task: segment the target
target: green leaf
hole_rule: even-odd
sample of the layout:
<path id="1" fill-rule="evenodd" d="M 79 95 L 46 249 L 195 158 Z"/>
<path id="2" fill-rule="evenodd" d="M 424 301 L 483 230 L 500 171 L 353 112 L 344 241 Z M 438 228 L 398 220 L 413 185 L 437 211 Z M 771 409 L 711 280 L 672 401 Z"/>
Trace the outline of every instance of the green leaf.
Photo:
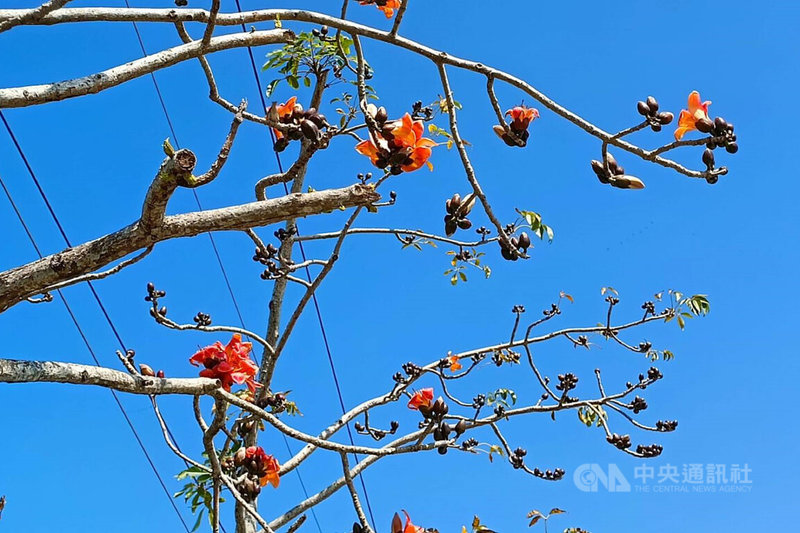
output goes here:
<path id="1" fill-rule="evenodd" d="M 193 532 L 197 531 L 204 515 L 204 510 L 202 510 L 198 513 L 196 521 L 190 531 Z"/>
<path id="2" fill-rule="evenodd" d="M 288 85 L 294 89 L 299 89 L 299 82 L 297 76 L 293 75 L 290 75 L 286 78 Z"/>

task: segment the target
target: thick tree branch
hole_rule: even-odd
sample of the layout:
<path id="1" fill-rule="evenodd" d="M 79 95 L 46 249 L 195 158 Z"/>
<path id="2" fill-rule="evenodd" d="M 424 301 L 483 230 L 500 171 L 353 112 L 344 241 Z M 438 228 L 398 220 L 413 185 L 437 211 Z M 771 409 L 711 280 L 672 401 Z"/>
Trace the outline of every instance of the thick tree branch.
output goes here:
<path id="1" fill-rule="evenodd" d="M 151 395 L 178 394 L 206 394 L 220 388 L 219 380 L 204 378 L 158 378 L 132 375 L 108 368 L 71 363 L 43 361 L 27 361 L 8 359 L 0 359 L 0 383 L 26 383 L 37 382 L 66 383 L 80 385 L 94 385 L 129 393 Z"/>
<path id="2" fill-rule="evenodd" d="M 204 50 L 203 43 L 196 41 L 168 49 L 92 75 L 65 81 L 48 84 L 0 89 L 0 108 L 26 107 L 96 93 L 150 73 L 205 54 L 233 48 L 290 42 L 295 35 L 289 30 L 268 30 L 233 34 L 212 38 Z"/>
<path id="3" fill-rule="evenodd" d="M 138 221 L 116 232 L 25 265 L 0 273 L 0 312 L 54 284 L 89 273 L 140 249 L 146 248 L 157 242 L 182 237 L 189 237 L 211 231 L 240 230 L 267 225 L 286 220 L 323 213 L 343 208 L 366 205 L 379 200 L 380 196 L 373 188 L 357 184 L 346 188 L 321 191 L 304 194 L 296 193 L 275 199 L 210 210 L 201 211 L 165 217 L 160 225 L 146 232 Z"/>

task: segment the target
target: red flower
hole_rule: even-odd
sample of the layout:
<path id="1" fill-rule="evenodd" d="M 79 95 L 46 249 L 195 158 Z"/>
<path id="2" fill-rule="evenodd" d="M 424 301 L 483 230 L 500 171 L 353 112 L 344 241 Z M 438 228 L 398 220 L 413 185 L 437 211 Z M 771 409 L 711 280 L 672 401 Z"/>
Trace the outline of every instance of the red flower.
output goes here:
<path id="1" fill-rule="evenodd" d="M 375 4 L 377 8 L 383 12 L 387 18 L 393 18 L 395 10 L 400 8 L 401 4 L 401 0 L 359 0 L 360 5 L 366 5 Z"/>
<path id="2" fill-rule="evenodd" d="M 410 520 L 408 513 L 404 509 L 403 512 L 406 518 L 404 527 L 400 517 L 396 512 L 393 518 L 392 523 L 391 533 L 424 533 L 425 529 L 419 526 L 414 525 Z"/>
<path id="3" fill-rule="evenodd" d="M 411 410 L 418 410 L 422 407 L 423 408 L 428 409 L 432 406 L 434 393 L 433 388 L 425 388 L 418 391 L 413 395 L 407 405 Z"/>
<path id="4" fill-rule="evenodd" d="M 368 157 L 375 166 L 382 169 L 390 166 L 393 174 L 398 174 L 404 171 L 411 172 L 420 168 L 426 164 L 433 171 L 433 166 L 428 160 L 432 154 L 431 148 L 437 144 L 431 139 L 423 137 L 424 127 L 422 121 L 414 121 L 407 112 L 401 119 L 385 124 L 381 133 L 373 133 L 374 140 L 364 140 L 356 146 L 356 151 Z"/>
<path id="5" fill-rule="evenodd" d="M 297 97 L 293 96 L 286 102 L 277 106 L 278 119 L 282 123 L 289 123 L 293 115 L 295 107 L 297 103 Z M 274 128 L 273 129 L 276 139 L 280 139 L 284 137 L 284 133 Z"/>
<path id="6" fill-rule="evenodd" d="M 195 366 L 203 365 L 205 369 L 200 372 L 200 376 L 220 380 L 223 388 L 230 393 L 232 384 L 246 384 L 249 389 L 253 391 L 260 386 L 254 379 L 259 367 L 248 357 L 253 345 L 249 342 L 241 342 L 241 334 L 234 334 L 227 346 L 223 346 L 219 341 L 213 345 L 205 347 L 193 355 L 189 361 Z"/>
<path id="7" fill-rule="evenodd" d="M 674 134 L 676 140 L 680 140 L 687 132 L 699 129 L 698 126 L 706 133 L 710 132 L 713 125 L 708 114 L 708 106 L 712 103 L 709 101 L 702 102 L 698 91 L 693 91 L 688 98 L 688 110 L 682 110 L 679 116 L 678 127 Z"/>
<path id="8" fill-rule="evenodd" d="M 511 117 L 512 121 L 510 127 L 514 133 L 519 133 L 526 131 L 531 122 L 540 116 L 539 111 L 535 108 L 528 108 L 524 106 L 517 106 L 505 112 L 506 115 Z"/>
<path id="9" fill-rule="evenodd" d="M 246 458 L 245 465 L 249 469 L 254 471 L 251 473 L 258 475 L 260 479 L 260 483 L 261 487 L 271 484 L 277 489 L 280 482 L 279 472 L 280 466 L 277 460 L 271 455 L 266 454 L 262 447 L 251 446 L 246 449 L 245 458 Z"/>
<path id="10" fill-rule="evenodd" d="M 459 358 L 457 356 L 453 355 L 454 356 L 448 356 L 447 359 L 448 360 L 450 364 L 449 369 L 450 371 L 455 372 L 462 369 L 464 367 L 463 366 L 460 362 Z"/>

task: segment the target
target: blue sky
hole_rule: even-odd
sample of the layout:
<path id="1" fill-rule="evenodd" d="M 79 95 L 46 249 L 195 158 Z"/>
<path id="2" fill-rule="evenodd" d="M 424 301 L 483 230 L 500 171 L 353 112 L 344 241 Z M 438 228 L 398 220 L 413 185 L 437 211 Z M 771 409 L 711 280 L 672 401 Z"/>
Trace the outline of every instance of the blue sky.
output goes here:
<path id="1" fill-rule="evenodd" d="M 713 312 L 680 332 L 674 324 L 649 326 L 628 338 L 673 350 L 676 360 L 659 365 L 666 378 L 645 392 L 650 407 L 641 420 L 679 419 L 679 431 L 664 436 L 630 431 L 636 443 L 662 442 L 664 455 L 647 463 L 656 469 L 687 464 L 748 464 L 752 481 L 749 493 L 642 493 L 633 471 L 643 463 L 608 446 L 599 429 L 585 429 L 572 413 L 513 421 L 506 431 L 512 445 L 526 447 L 531 465 L 568 470 L 561 483 L 545 483 L 481 456 L 432 454 L 383 460 L 365 474 L 374 513 L 383 529 L 397 509 L 406 508 L 419 524 L 452 533 L 478 515 L 497 532 L 524 530 L 529 509 L 565 508 L 569 513 L 552 521 L 551 532 L 575 525 L 593 531 L 723 530 L 734 532 L 794 524 L 794 489 L 800 469 L 790 453 L 799 434 L 789 414 L 799 366 L 790 327 L 797 321 L 796 169 L 792 161 L 799 133 L 789 123 L 796 86 L 800 8 L 790 3 L 714 2 L 537 3 L 519 2 L 412 2 L 401 33 L 426 44 L 512 72 L 609 132 L 636 123 L 635 101 L 652 94 L 677 115 L 691 89 L 712 101 L 711 112 L 735 123 L 740 149 L 736 155 L 716 154 L 731 171 L 714 187 L 614 151 L 623 166 L 648 184 L 644 191 L 622 191 L 598 184 L 589 166 L 601 145 L 572 125 L 543 109 L 526 150 L 505 149 L 490 131 L 493 117 L 480 76 L 451 70 L 456 98 L 465 106 L 459 120 L 474 164 L 497 213 L 510 222 L 515 207 L 538 211 L 556 232 L 553 244 L 537 243 L 529 262 L 508 263 L 488 248 L 492 277 L 452 288 L 442 273 L 448 267 L 444 249 L 402 252 L 394 238 L 355 236 L 345 245 L 340 262 L 318 296 L 348 406 L 384 391 L 402 362 L 424 363 L 447 353 L 505 340 L 512 323 L 511 306 L 522 303 L 532 318 L 564 289 L 576 298 L 555 325 L 593 325 L 605 315 L 599 287 L 610 285 L 620 290 L 619 319 L 639 317 L 641 302 L 663 288 L 709 294 Z M 180 526 L 107 391 L 65 386 L 2 386 L 0 492 L 9 498 L 1 523 L 9 531 L 171 531 Z M 26 109 L 4 111 L 73 243 L 121 228 L 137 217 L 143 195 L 163 156 L 159 144 L 170 134 L 149 77 L 97 95 Z M 211 312 L 216 323 L 236 324 L 237 318 L 206 236 L 159 245 L 148 259 L 96 285 L 126 343 L 145 361 L 173 376 L 194 376 L 187 357 L 217 337 L 165 331 L 152 323 L 143 298 L 148 280 L 167 290 L 170 315 L 187 322 L 199 310 Z M 88 74 L 141 56 L 129 23 L 18 29 L 0 35 L 0 87 L 35 84 Z M 277 370 L 277 387 L 290 389 L 304 416 L 292 422 L 314 434 L 338 415 L 338 406 L 315 315 L 306 314 Z M 196 151 L 201 169 L 211 162 L 228 127 L 229 115 L 210 102 L 199 65 L 189 61 L 157 75 L 180 145 Z M 360 226 L 398 226 L 440 231 L 444 198 L 469 189 L 455 152 L 439 148 L 432 157 L 437 171 L 420 170 L 392 181 L 398 205 L 361 219 Z M 88 362 L 90 358 L 61 305 L 19 305 L 0 317 L 4 357 Z M 440 91 L 433 65 L 379 43 L 366 42 L 366 54 L 376 70 L 374 85 L 391 114 L 401 114 L 414 100 L 432 101 Z M 198 192 L 205 208 L 250 201 L 254 182 L 277 169 L 263 129 L 245 123 L 222 176 Z M 556 341 L 535 352 L 546 374 L 579 373 L 579 391 L 591 392 L 593 367 L 602 367 L 607 384 L 622 384 L 650 366 L 645 359 L 602 342 L 589 353 Z M 247 326 L 263 331 L 270 285 L 260 280 L 247 236 L 233 233 L 216 237 Z M 64 246 L 7 134 L 0 134 L 0 170 L 42 249 L 51 254 Z M 318 189 L 348 185 L 367 165 L 343 139 L 316 158 L 306 183 Z M 181 464 L 164 446 L 147 398 L 122 398 L 171 491 Z M 102 362 L 116 367 L 115 340 L 85 286 L 65 291 Z M 223 95 L 234 101 L 246 96 L 257 110 L 258 96 L 244 49 L 211 57 Z M 514 387 L 522 402 L 535 402 L 539 392 L 523 369 L 486 367 L 456 390 L 466 397 L 502 386 Z M 8 202 L 0 199 L 0 268 L 6 269 L 36 258 Z M 581 492 L 572 481 L 572 472 L 584 464 L 616 465 L 633 485 L 630 493 Z M 160 403 L 180 443 L 198 454 L 200 441 L 187 398 L 167 398 Z M 356 517 L 341 493 L 316 510 L 323 533 L 345 532 Z M 300 468 L 307 488 L 314 492 L 339 473 L 339 458 L 318 454 Z M 303 496 L 294 473 L 261 500 L 267 515 L 279 514 Z M 141 26 L 145 44 L 150 51 L 178 43 L 171 27 Z M 352 18 L 384 28 L 390 24 L 372 7 L 351 6 Z M 399 404 L 376 416 L 412 428 L 416 418 Z M 341 216 L 301 221 L 303 233 L 334 230 Z M 196 209 L 190 191 L 178 191 L 169 206 L 170 213 Z M 267 433 L 263 446 L 284 461 L 289 455 L 279 435 Z M 658 136 L 644 131 L 632 139 L 647 147 L 667 142 L 672 128 Z M 339 3 L 319 0 L 288 4 L 334 14 Z M 504 86 L 497 91 L 505 108 L 520 102 L 524 95 Z M 700 150 L 685 148 L 674 156 L 699 168 Z M 168 0 L 130 1 L 134 6 L 170 6 Z M 325 254 L 329 245 L 308 246 L 309 253 Z M 262 2 L 241 0 L 244 9 L 264 7 Z M 629 432 L 629 426 L 616 419 L 614 431 Z M 224 10 L 236 10 L 233 0 L 223 0 Z M 276 98 L 291 96 L 284 85 Z M 259 62 L 269 49 L 255 50 Z"/>

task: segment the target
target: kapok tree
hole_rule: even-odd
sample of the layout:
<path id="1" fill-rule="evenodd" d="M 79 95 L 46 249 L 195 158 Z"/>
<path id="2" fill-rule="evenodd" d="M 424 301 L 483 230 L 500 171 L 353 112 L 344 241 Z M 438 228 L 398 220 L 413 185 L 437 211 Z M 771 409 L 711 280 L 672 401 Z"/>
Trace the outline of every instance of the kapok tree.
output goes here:
<path id="1" fill-rule="evenodd" d="M 273 382 L 274 371 L 283 357 L 291 357 L 290 338 L 309 302 L 336 265 L 347 237 L 368 232 L 398 239 L 403 248 L 435 243 L 448 249 L 448 282 L 466 281 L 466 269 L 476 267 L 489 276 L 486 257 L 496 255 L 507 261 L 528 260 L 533 239 L 552 239 L 552 232 L 537 213 L 520 207 L 515 213 L 496 213 L 475 169 L 457 123 L 461 107 L 454 99 L 448 72 L 459 68 L 485 79 L 487 100 L 496 115 L 497 145 L 474 146 L 472 150 L 524 150 L 533 129 L 544 135 L 549 120 L 566 119 L 599 141 L 599 157 L 586 164 L 602 183 L 620 189 L 642 189 L 645 181 L 627 173 L 617 157 L 637 158 L 713 184 L 728 170 L 716 164 L 717 147 L 733 154 L 738 150 L 732 123 L 709 115 L 709 105 L 694 91 L 678 117 L 673 139 L 649 150 L 625 140 L 629 135 L 648 128 L 656 133 L 673 126 L 674 117 L 651 96 L 636 103 L 632 126 L 613 134 L 575 114 L 515 75 L 403 38 L 399 32 L 409 0 L 344 0 L 338 17 L 294 8 L 223 13 L 215 0 L 209 10 L 180 7 L 157 9 L 106 7 L 64 8 L 70 0 L 51 0 L 36 9 L 0 9 L 0 33 L 22 26 L 131 22 L 172 26 L 180 43 L 125 64 L 67 81 L 0 89 L 0 109 L 33 106 L 94 94 L 185 61 L 197 61 L 205 74 L 210 99 L 231 113 L 231 126 L 211 167 L 198 173 L 195 153 L 164 143 L 165 156 L 142 202 L 140 215 L 122 229 L 0 273 L 0 313 L 19 304 L 48 302 L 60 288 L 103 279 L 146 257 L 159 242 L 210 232 L 239 231 L 251 237 L 264 280 L 273 284 L 266 334 L 214 323 L 210 314 L 199 313 L 190 321 L 168 316 L 163 288 L 147 282 L 146 298 L 154 324 L 178 331 L 193 330 L 210 334 L 209 345 L 195 353 L 187 349 L 186 377 L 166 377 L 158 368 L 158 354 L 118 353 L 121 370 L 37 359 L 36 349 L 18 359 L 0 358 L 0 381 L 7 383 L 53 382 L 97 386 L 150 397 L 167 446 L 187 464 L 183 495 L 199 515 L 206 514 L 213 532 L 220 530 L 221 495 L 235 508 L 236 532 L 297 530 L 308 512 L 338 490 L 348 490 L 357 517 L 354 532 L 381 529 L 367 519 L 353 478 L 384 457 L 412 453 L 500 454 L 513 468 L 547 481 L 558 481 L 566 472 L 541 456 L 532 461 L 524 448 L 505 439 L 502 425 L 511 418 L 575 411 L 584 423 L 601 427 L 609 444 L 624 453 L 643 458 L 658 456 L 663 448 L 638 434 L 676 430 L 676 420 L 638 421 L 638 415 L 648 407 L 642 392 L 663 378 L 653 363 L 672 354 L 649 343 L 626 340 L 635 328 L 651 322 L 678 322 L 709 312 L 708 299 L 671 290 L 641 304 L 640 318 L 620 323 L 613 315 L 621 300 L 612 288 L 601 291 L 609 308 L 597 325 L 547 328 L 573 297 L 562 292 L 536 320 L 525 320 L 525 307 L 514 305 L 510 336 L 498 334 L 497 343 L 453 353 L 430 353 L 426 360 L 400 361 L 383 394 L 366 399 L 314 435 L 292 428 L 291 417 L 303 399 L 280 393 L 293 384 Z M 166 216 L 167 203 L 178 188 L 201 188 L 220 176 L 243 122 L 272 131 L 275 150 L 289 155 L 294 162 L 283 172 L 254 181 L 255 202 Z M 389 182 L 402 193 L 401 174 L 412 180 L 431 166 L 437 152 L 455 148 L 463 165 L 466 191 L 443 200 L 444 231 L 358 226 L 363 212 L 380 213 L 394 205 L 398 193 L 381 196 Z M 606 389 L 599 368 L 578 397 L 579 376 L 564 372 L 552 380 L 533 358 L 533 345 L 554 341 L 589 349 L 595 336 L 647 357 L 647 364 L 623 388 Z M 439 74 L 441 96 L 429 104 L 412 99 L 375 106 L 369 79 L 381 75 L 368 65 L 363 40 L 376 40 L 428 59 Z M 269 46 L 264 75 L 268 99 L 280 83 L 311 88 L 311 100 L 302 103 L 298 95 L 255 111 L 220 94 L 208 56 L 227 49 Z M 341 461 L 342 475 L 286 511 L 263 502 L 267 490 L 279 490 L 280 478 L 303 464 L 313 454 L 333 454 Z M 193 400 L 192 412 L 201 432 L 205 458 L 186 455 L 173 441 L 157 403 L 161 395 L 185 395 Z M 336 149 L 344 157 L 363 158 L 373 171 L 342 179 L 342 188 L 305 191 L 304 177 L 316 153 Z M 522 392 L 501 388 L 485 395 L 479 377 L 489 366 L 517 365 L 531 372 L 540 390 Z M 282 464 L 259 444 L 263 432 L 279 432 L 303 444 L 302 449 Z M 326 232 L 300 236 L 295 229 L 298 217 L 316 217 L 323 221 L 337 209 L 350 212 L 345 224 Z M 374 28 L 347 20 L 348 9 L 376 9 L 386 14 L 388 28 Z M 299 260 L 295 252 L 299 241 L 327 240 L 332 243 L 328 256 Z M 667 157 L 671 151 L 685 147 L 703 147 L 701 169 L 690 169 Z M 540 107 L 500 103 L 494 85 L 507 83 Z M 405 408 L 419 412 L 418 427 L 402 428 L 391 416 Z M 449 383 L 474 380 L 476 396 L 462 399 L 449 392 Z M 391 533 L 417 533 L 424 529 L 394 515 Z M 351 423 L 364 442 L 350 445 L 336 440 L 346 425 Z M 290 283 L 303 288 L 298 302 L 285 297 Z M 274 22 L 274 29 L 246 31 L 244 25 Z M 324 98 L 335 85 L 347 88 L 342 96 Z M 243 28 L 215 36 L 215 28 Z M 549 516 L 534 513 L 532 523 Z M 537 400 L 518 404 L 518 396 Z"/>

